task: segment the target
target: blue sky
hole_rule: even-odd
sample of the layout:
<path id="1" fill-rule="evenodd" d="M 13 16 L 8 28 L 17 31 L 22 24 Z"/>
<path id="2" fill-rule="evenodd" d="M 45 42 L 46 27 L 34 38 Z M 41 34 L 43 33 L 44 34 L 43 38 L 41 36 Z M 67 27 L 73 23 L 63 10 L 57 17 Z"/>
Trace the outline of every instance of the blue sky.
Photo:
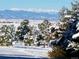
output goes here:
<path id="1" fill-rule="evenodd" d="M 6 9 L 17 8 L 21 9 L 34 8 L 39 8 L 46 9 L 44 8 L 48 9 L 46 8 L 51 9 L 59 9 L 63 7 L 63 6 L 68 7 L 72 5 L 69 3 L 72 3 L 70 2 L 74 0 L 4 0 L 0 0 L 0 9 Z"/>

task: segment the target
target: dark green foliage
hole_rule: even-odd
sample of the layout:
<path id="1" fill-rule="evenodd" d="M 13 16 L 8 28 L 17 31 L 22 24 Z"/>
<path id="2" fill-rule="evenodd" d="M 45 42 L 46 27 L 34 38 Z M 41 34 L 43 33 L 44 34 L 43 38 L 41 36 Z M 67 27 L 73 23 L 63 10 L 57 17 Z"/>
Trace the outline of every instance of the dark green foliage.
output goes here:
<path id="1" fill-rule="evenodd" d="M 44 40 L 44 37 L 42 35 L 38 35 L 37 37 L 37 41 Z"/>
<path id="2" fill-rule="evenodd" d="M 16 31 L 16 36 L 17 36 L 19 40 L 24 40 L 24 35 L 30 31 L 30 29 L 28 25 L 29 21 L 27 20 L 23 20 L 25 21 L 22 21 L 20 26 L 18 27 L 18 31 Z"/>

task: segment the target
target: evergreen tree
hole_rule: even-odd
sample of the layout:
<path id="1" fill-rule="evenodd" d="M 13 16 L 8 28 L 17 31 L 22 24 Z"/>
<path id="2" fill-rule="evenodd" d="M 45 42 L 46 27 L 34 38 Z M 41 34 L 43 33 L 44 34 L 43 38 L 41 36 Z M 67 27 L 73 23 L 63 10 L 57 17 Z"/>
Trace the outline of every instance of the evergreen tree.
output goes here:
<path id="1" fill-rule="evenodd" d="M 16 31 L 16 35 L 17 39 L 18 41 L 18 39 L 23 41 L 24 39 L 24 35 L 30 31 L 30 29 L 28 25 L 29 21 L 28 20 L 24 20 L 24 22 L 23 20 L 18 28 L 18 31 Z"/>
<path id="2" fill-rule="evenodd" d="M 64 32 L 62 33 L 63 37 L 60 39 L 59 40 L 59 41 L 54 44 L 57 45 L 61 47 L 65 50 L 68 57 L 78 57 L 79 55 L 79 29 L 78 31 L 79 25 L 78 26 L 79 22 L 79 1 L 74 1 L 76 2 L 72 3 L 72 9 L 70 10 L 66 9 L 62 9 L 60 13 L 61 17 L 60 18 L 60 29 L 64 29 L 60 31 Z"/>
<path id="3" fill-rule="evenodd" d="M 1 32 L 5 34 L 3 35 L 1 35 L 0 38 L 0 43 L 3 45 L 11 45 L 13 40 L 14 40 L 15 34 L 14 26 L 12 25 L 3 25 L 1 28 Z"/>

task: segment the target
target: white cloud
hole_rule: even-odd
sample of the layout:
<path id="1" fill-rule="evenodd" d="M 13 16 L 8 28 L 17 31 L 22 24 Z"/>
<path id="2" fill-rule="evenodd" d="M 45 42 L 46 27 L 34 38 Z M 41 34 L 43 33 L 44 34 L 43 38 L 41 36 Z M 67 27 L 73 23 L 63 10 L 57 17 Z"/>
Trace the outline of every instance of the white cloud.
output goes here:
<path id="1" fill-rule="evenodd" d="M 34 12 L 58 12 L 58 10 L 51 9 L 47 9 L 37 8 L 31 8 L 25 9 L 13 8 L 9 9 L 12 10 L 21 10 Z"/>

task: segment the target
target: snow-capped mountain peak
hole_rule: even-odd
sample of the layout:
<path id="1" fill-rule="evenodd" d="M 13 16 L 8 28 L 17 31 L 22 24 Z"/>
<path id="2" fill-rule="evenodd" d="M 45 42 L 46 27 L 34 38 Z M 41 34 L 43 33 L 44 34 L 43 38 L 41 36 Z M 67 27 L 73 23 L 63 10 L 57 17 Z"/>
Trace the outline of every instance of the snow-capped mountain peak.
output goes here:
<path id="1" fill-rule="evenodd" d="M 57 11 L 55 11 L 52 9 L 45 9 L 47 10 L 43 9 L 20 9 L 12 8 L 14 9 L 6 10 L 0 10 L 0 18 L 3 19 L 34 19 L 36 20 L 40 19 L 38 20 L 43 19 L 52 19 L 50 20 L 56 19 L 54 20 L 58 19 L 58 15 L 59 16 Z"/>

